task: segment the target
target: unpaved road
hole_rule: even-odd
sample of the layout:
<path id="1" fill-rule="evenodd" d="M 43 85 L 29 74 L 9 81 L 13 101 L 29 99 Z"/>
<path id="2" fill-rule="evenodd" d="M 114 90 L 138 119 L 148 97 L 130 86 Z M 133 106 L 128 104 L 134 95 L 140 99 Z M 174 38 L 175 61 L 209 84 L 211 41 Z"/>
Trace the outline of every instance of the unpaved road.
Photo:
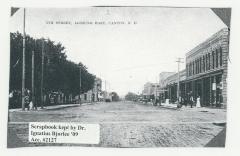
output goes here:
<path id="1" fill-rule="evenodd" d="M 42 122 L 46 121 L 55 122 L 69 122 L 92 123 L 100 123 L 101 127 L 100 131 L 100 143 L 97 145 L 81 145 L 85 146 L 116 147 L 190 147 L 199 147 L 204 146 L 218 134 L 224 127 L 220 123 L 225 123 L 226 117 L 226 110 L 222 109 L 200 108 L 183 108 L 179 110 L 169 109 L 136 103 L 130 102 L 112 102 L 110 103 L 98 103 L 90 105 L 81 106 L 52 110 L 23 112 L 19 111 L 9 113 L 9 118 L 10 122 L 9 127 L 11 133 L 16 133 L 19 140 L 23 142 L 23 146 L 31 146 L 48 145 L 46 144 L 32 144 L 28 143 L 28 122 Z M 19 146 L 19 142 L 16 146 L 10 133 L 8 137 L 9 141 L 8 143 L 9 147 L 14 147 Z M 77 144 L 55 144 L 58 145 L 65 145 L 74 146 Z"/>

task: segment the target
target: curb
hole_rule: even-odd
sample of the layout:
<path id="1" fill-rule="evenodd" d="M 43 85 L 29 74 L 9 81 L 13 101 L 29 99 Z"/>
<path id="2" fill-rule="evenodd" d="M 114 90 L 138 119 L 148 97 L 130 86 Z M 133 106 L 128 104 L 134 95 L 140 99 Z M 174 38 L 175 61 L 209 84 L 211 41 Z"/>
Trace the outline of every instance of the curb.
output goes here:
<path id="1" fill-rule="evenodd" d="M 54 110 L 66 108 L 71 107 L 83 106 L 88 105 L 98 104 L 100 102 L 94 102 L 92 103 L 84 103 L 80 105 L 81 104 L 69 104 L 63 105 L 49 106 L 45 106 L 42 110 L 40 107 L 36 110 L 32 110 L 26 111 L 28 110 L 22 111 L 22 110 L 21 108 L 13 109 L 9 109 L 9 112 L 36 112 L 41 111 Z"/>

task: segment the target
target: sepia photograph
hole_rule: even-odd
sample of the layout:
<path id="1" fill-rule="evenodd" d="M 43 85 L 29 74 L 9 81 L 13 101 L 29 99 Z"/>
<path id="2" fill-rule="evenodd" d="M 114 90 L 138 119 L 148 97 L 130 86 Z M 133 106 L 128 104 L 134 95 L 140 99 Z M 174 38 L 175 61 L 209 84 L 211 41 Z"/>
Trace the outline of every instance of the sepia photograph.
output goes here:
<path id="1" fill-rule="evenodd" d="M 137 6 L 91 6 L 74 8 L 57 8 L 11 7 L 9 20 L 10 26 L 10 38 L 9 89 L 7 143 L 7 148 L 50 146 L 71 146 L 121 148 L 202 147 L 225 147 L 227 126 L 228 90 L 228 77 L 229 51 L 231 28 L 231 8 L 189 7 Z"/>

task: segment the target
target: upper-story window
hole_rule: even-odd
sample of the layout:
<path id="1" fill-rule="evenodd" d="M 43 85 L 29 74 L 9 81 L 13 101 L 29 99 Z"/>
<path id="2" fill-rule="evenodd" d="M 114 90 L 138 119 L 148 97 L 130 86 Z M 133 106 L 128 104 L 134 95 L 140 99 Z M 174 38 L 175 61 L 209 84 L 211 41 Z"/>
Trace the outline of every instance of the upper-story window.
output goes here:
<path id="1" fill-rule="evenodd" d="M 198 57 L 198 75 L 200 72 L 200 59 Z"/>
<path id="2" fill-rule="evenodd" d="M 189 63 L 189 76 L 191 76 L 191 63 Z"/>
<path id="3" fill-rule="evenodd" d="M 215 67 L 215 53 L 216 52 L 212 51 L 212 69 L 216 68 Z"/>
<path id="4" fill-rule="evenodd" d="M 201 56 L 199 60 L 200 66 L 199 65 L 200 69 L 199 68 L 200 72 L 199 70 L 200 74 L 202 71 L 202 59 Z"/>
<path id="5" fill-rule="evenodd" d="M 199 72 L 199 59 L 197 59 L 197 75 Z"/>
<path id="6" fill-rule="evenodd" d="M 212 69 L 211 68 L 211 56 L 209 52 L 208 54 L 208 70 Z"/>
<path id="7" fill-rule="evenodd" d="M 205 72 L 205 57 L 204 55 L 202 61 L 203 59 L 203 72 Z"/>
<path id="8" fill-rule="evenodd" d="M 193 62 L 192 66 L 193 64 L 193 69 L 192 73 L 194 76 L 195 72 L 195 64 L 193 60 L 192 64 Z"/>
<path id="9" fill-rule="evenodd" d="M 207 72 L 209 66 L 208 63 L 209 65 L 208 59 L 208 55 L 207 53 L 205 57 L 206 59 L 206 70 Z"/>
<path id="10" fill-rule="evenodd" d="M 220 66 L 222 66 L 223 62 L 223 58 L 222 49 L 220 46 L 219 50 L 220 60 Z"/>
<path id="11" fill-rule="evenodd" d="M 196 74 L 200 73 L 199 72 L 198 68 L 199 70 L 198 58 L 196 61 Z"/>
<path id="12" fill-rule="evenodd" d="M 216 68 L 218 68 L 219 64 L 219 50 L 217 48 L 216 53 Z"/>
<path id="13" fill-rule="evenodd" d="M 197 64 L 195 59 L 194 61 L 194 74 L 198 73 L 197 72 Z"/>

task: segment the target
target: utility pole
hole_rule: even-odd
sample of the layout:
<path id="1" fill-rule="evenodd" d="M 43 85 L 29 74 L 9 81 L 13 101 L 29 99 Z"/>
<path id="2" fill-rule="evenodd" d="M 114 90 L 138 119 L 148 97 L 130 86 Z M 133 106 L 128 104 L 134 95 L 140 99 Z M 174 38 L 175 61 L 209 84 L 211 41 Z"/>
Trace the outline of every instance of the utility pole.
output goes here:
<path id="1" fill-rule="evenodd" d="M 107 96 L 107 90 L 106 83 L 106 79 L 105 82 L 105 98 L 104 96 L 106 102 Z"/>
<path id="2" fill-rule="evenodd" d="M 105 91 L 107 91 L 106 83 L 106 79 L 105 82 Z"/>
<path id="3" fill-rule="evenodd" d="M 44 98 L 43 91 L 43 86 L 44 72 L 44 41 L 46 40 L 42 39 L 42 54 L 41 67 L 41 71 L 42 69 L 41 74 L 41 109 L 43 109 Z"/>
<path id="4" fill-rule="evenodd" d="M 35 103 L 35 93 L 34 80 L 34 53 L 35 53 L 33 49 L 32 54 L 32 86 L 31 84 L 32 88 L 32 100 L 33 106 L 36 110 L 37 108 L 37 107 Z M 36 46 L 36 42 L 35 40 L 35 44 Z"/>
<path id="5" fill-rule="evenodd" d="M 180 92 L 180 63 L 185 63 L 183 62 L 182 61 L 183 58 L 177 58 L 177 61 L 176 61 L 178 64 L 178 77 L 177 90 L 177 105 L 180 106 L 180 100 L 179 102 Z"/>
<path id="6" fill-rule="evenodd" d="M 157 76 L 156 78 L 155 91 L 155 97 L 154 95 L 155 100 L 155 104 L 157 100 L 157 89 L 158 85 Z"/>
<path id="7" fill-rule="evenodd" d="M 81 106 L 81 65 L 79 63 L 79 102 Z"/>
<path id="8" fill-rule="evenodd" d="M 25 13 L 25 9 L 24 7 L 23 14 L 23 44 L 22 59 L 22 110 L 25 110 L 25 49 L 26 45 L 25 40 L 26 36 L 25 31 L 25 15 L 26 17 Z"/>

